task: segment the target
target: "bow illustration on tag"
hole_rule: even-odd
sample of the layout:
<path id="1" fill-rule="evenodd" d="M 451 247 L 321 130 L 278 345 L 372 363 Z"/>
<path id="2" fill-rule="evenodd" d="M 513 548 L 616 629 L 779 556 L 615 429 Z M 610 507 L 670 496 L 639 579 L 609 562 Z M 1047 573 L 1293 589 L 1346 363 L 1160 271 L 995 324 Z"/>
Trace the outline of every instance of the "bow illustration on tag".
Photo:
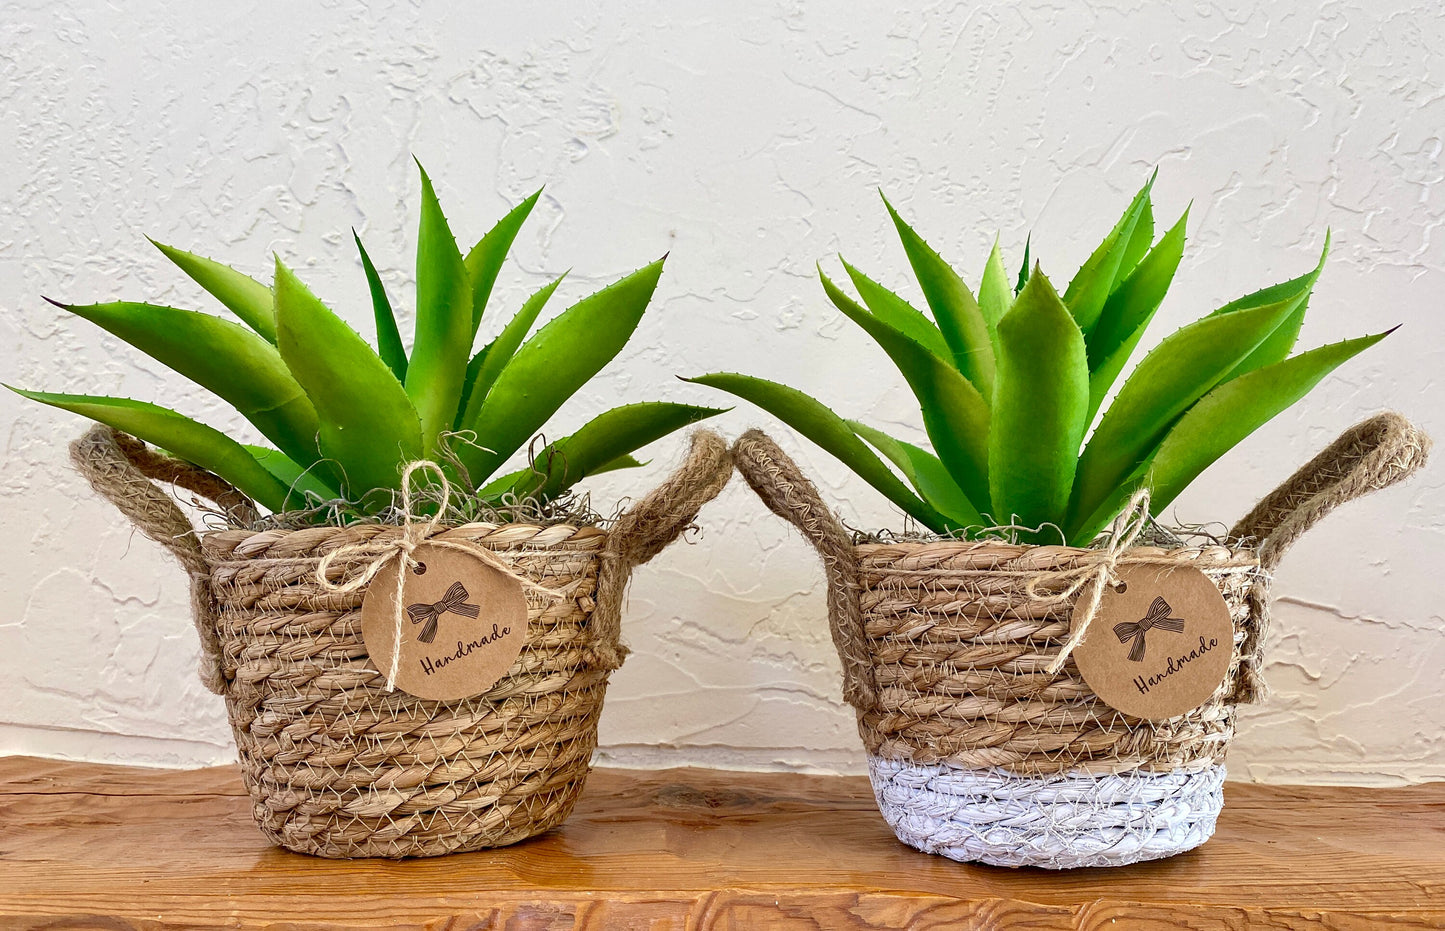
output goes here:
<path id="1" fill-rule="evenodd" d="M 1154 599 L 1145 616 L 1138 621 L 1121 623 L 1114 626 L 1113 630 L 1121 644 L 1134 638 L 1128 656 L 1129 660 L 1138 662 L 1143 660 L 1145 653 L 1145 636 L 1148 630 L 1158 628 L 1175 632 L 1183 632 L 1186 623 L 1183 619 L 1169 617 L 1172 608 L 1161 595 Z"/>
<path id="2" fill-rule="evenodd" d="M 441 600 L 434 603 L 415 603 L 407 606 L 406 611 L 413 624 L 427 623 L 417 638 L 420 642 L 431 643 L 436 636 L 438 623 L 443 614 L 450 612 L 469 618 L 476 618 L 479 613 L 479 606 L 466 601 L 470 594 L 459 580 L 449 587 Z"/>

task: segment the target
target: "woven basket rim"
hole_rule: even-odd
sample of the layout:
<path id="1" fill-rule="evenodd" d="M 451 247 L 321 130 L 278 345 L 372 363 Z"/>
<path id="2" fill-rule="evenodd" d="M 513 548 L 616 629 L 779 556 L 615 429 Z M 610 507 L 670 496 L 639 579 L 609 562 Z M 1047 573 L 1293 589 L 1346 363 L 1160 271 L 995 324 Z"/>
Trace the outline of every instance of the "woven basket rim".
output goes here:
<path id="1" fill-rule="evenodd" d="M 364 528 L 381 528 L 382 532 L 389 531 L 402 532 L 403 525 L 394 523 L 370 520 L 363 520 L 344 524 L 325 523 L 305 527 L 257 529 L 234 527 L 213 528 L 198 531 L 198 536 L 204 541 L 216 539 L 248 540 L 256 536 L 264 535 L 269 539 L 281 540 L 299 534 L 313 535 L 322 530 L 344 532 Z M 511 530 L 535 530 L 539 532 L 549 530 L 570 531 L 585 538 L 596 536 L 605 537 L 612 532 L 605 521 L 561 521 L 553 523 L 543 523 L 530 521 L 498 522 L 473 521 L 464 523 L 448 522 L 438 523 L 430 535 L 459 531 L 476 530 L 495 533 Z"/>
<path id="2" fill-rule="evenodd" d="M 1097 557 L 1103 551 L 1093 548 L 1062 545 L 1013 543 L 999 540 L 965 540 L 939 538 L 928 540 L 874 541 L 852 544 L 859 559 L 875 560 L 891 551 L 903 556 L 923 551 L 989 555 L 995 554 L 1010 559 L 1026 558 L 1035 565 L 1066 564 L 1085 557 Z M 1252 546 L 1236 546 L 1220 543 L 1202 545 L 1185 544 L 1173 547 L 1146 545 L 1132 547 L 1126 552 L 1139 555 L 1176 554 L 1181 555 L 1194 554 L 1193 564 L 1215 567 L 1254 567 L 1260 564 L 1258 550 Z"/>
<path id="3" fill-rule="evenodd" d="M 314 527 L 293 529 L 250 530 L 238 528 L 220 529 L 198 533 L 200 556 L 211 569 L 227 564 L 306 560 L 316 564 L 329 552 L 353 544 L 369 543 L 380 544 L 399 539 L 407 532 L 403 526 L 387 523 L 360 523 L 346 525 L 318 525 Z M 464 542 L 495 552 L 519 555 L 554 553 L 600 558 L 613 542 L 615 531 L 591 525 L 511 523 L 499 524 L 474 522 L 438 527 L 426 533 L 427 540 Z"/>

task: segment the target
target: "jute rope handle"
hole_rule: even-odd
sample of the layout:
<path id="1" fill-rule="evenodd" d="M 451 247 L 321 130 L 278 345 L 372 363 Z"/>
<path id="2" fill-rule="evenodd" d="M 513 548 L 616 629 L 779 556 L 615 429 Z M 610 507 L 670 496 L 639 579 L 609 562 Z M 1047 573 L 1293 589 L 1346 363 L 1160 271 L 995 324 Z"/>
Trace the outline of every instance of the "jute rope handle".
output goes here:
<path id="1" fill-rule="evenodd" d="M 598 664 L 609 670 L 619 668 L 628 652 L 621 642 L 621 615 L 627 586 L 634 568 L 649 561 L 692 526 L 701 508 L 720 494 L 733 473 L 732 453 L 724 439 L 713 431 L 702 429 L 692 432 L 689 452 L 684 462 L 652 491 L 622 514 L 613 524 L 600 559 L 596 604 L 592 619 L 596 635 L 595 648 Z"/>
<path id="2" fill-rule="evenodd" d="M 239 519 L 254 518 L 256 512 L 250 500 L 218 476 L 151 450 L 138 440 L 103 425 L 96 425 L 69 446 L 73 465 L 98 494 L 116 506 L 143 534 L 167 548 L 181 563 L 189 575 L 193 618 L 202 646 L 199 668 L 200 680 L 213 693 L 224 694 L 227 684 L 221 665 L 221 647 L 216 631 L 216 611 L 209 588 L 210 568 L 192 524 L 173 499 L 153 482 L 173 483 L 210 500 Z"/>
<path id="3" fill-rule="evenodd" d="M 1249 601 L 1255 623 L 1247 625 L 1234 700 L 1241 703 L 1256 702 L 1268 693 L 1262 675 L 1269 618 L 1269 573 L 1275 569 L 1293 544 L 1321 519 L 1342 504 L 1404 480 L 1426 464 L 1432 443 L 1429 437 L 1397 412 L 1385 411 L 1355 425 L 1265 497 L 1230 530 L 1230 538 L 1253 543 L 1266 574 L 1250 590 Z"/>
<path id="4" fill-rule="evenodd" d="M 1230 530 L 1230 538 L 1255 541 L 1263 568 L 1272 572 L 1295 541 L 1339 505 L 1402 481 L 1426 464 L 1431 445 L 1430 438 L 1398 413 L 1387 410 L 1353 426 L 1264 498 Z"/>
<path id="5" fill-rule="evenodd" d="M 859 598 L 859 566 L 850 535 L 794 461 L 760 430 L 750 429 L 733 444 L 733 459 L 738 471 L 770 510 L 792 523 L 815 548 L 825 568 L 831 636 L 843 666 L 843 692 L 845 700 L 861 711 L 873 708 L 878 701 L 873 665 L 868 649 Z"/>

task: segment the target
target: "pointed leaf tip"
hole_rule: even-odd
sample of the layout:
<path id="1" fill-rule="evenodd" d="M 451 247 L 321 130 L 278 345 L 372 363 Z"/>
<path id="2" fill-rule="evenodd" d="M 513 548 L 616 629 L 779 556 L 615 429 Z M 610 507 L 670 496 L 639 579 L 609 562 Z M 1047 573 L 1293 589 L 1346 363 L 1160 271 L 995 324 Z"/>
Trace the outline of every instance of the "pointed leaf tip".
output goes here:
<path id="1" fill-rule="evenodd" d="M 477 320 L 473 284 L 463 258 L 429 178 L 422 169 L 422 195 L 415 262 L 416 304 L 413 342 L 405 377 L 405 389 L 420 418 L 426 455 L 437 455 L 443 433 L 452 429 L 456 419 Z"/>
<path id="2" fill-rule="evenodd" d="M 164 244 L 146 237 L 162 254 L 254 331 L 270 342 L 275 342 L 275 318 L 272 288 L 223 263 Z"/>
<path id="3" fill-rule="evenodd" d="M 946 518 L 912 491 L 882 461 L 831 408 L 797 389 L 756 377 L 726 372 L 717 372 L 698 376 L 688 381 L 728 392 L 754 404 L 790 426 L 838 459 L 904 511 L 934 531 L 942 531 L 949 525 Z"/>
<path id="4" fill-rule="evenodd" d="M 911 268 L 942 335 L 953 355 L 953 364 L 964 377 L 974 384 L 985 399 L 992 396 L 994 377 L 994 353 L 988 324 L 974 294 L 952 266 L 890 206 L 884 198 L 892 221 Z"/>
<path id="5" fill-rule="evenodd" d="M 457 452 L 470 477 L 479 482 L 486 480 L 505 459 L 531 439 L 559 407 L 615 357 L 627 343 L 648 306 L 663 268 L 659 261 L 622 278 L 574 304 L 521 345 L 498 374 L 473 416 L 464 414 L 462 426 L 488 438 L 489 449 L 468 447 Z M 474 384 L 473 398 L 479 397 Z"/>

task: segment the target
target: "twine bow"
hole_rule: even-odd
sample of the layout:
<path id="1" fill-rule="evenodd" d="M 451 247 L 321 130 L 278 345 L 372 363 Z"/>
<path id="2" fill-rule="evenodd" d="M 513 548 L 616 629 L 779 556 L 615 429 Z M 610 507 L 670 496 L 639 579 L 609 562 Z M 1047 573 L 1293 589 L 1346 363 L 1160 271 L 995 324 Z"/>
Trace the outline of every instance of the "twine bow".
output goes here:
<path id="1" fill-rule="evenodd" d="M 1053 596 L 1063 601 L 1078 593 L 1069 636 L 1058 654 L 1047 666 L 1047 672 L 1053 676 L 1062 669 L 1069 655 L 1083 640 L 1099 609 L 1105 588 L 1117 582 L 1116 570 L 1121 558 L 1142 532 L 1149 518 L 1150 495 L 1147 488 L 1141 488 L 1132 495 L 1125 507 L 1111 524 L 1110 542 L 1106 549 L 1074 568 L 1040 575 L 1029 582 L 1027 590 L 1030 597 L 1038 597 L 1040 588 L 1050 584 L 1067 583 L 1064 589 Z"/>
<path id="2" fill-rule="evenodd" d="M 441 467 L 429 460 L 417 460 L 406 465 L 401 478 L 401 498 L 402 534 L 382 542 L 370 541 L 342 546 L 328 553 L 320 560 L 315 573 L 318 584 L 326 591 L 339 594 L 356 592 L 366 587 L 384 567 L 394 559 L 400 559 L 392 602 L 394 606 L 394 631 L 391 654 L 386 680 L 386 692 L 394 691 L 400 660 L 400 649 L 404 620 L 411 609 L 403 610 L 403 596 L 406 572 L 419 564 L 412 554 L 422 544 L 464 552 L 520 583 L 524 589 L 551 598 L 561 597 L 559 593 L 538 584 L 519 574 L 506 562 L 484 547 L 460 542 L 428 539 L 440 526 L 450 502 L 451 487 Z M 440 498 L 435 514 L 418 523 L 413 508 L 412 479 L 419 472 L 430 472 L 440 485 Z M 358 574 L 342 582 L 332 582 L 327 574 L 334 562 L 367 559 L 366 567 Z M 443 607 L 448 610 L 458 610 L 447 605 L 453 591 L 449 590 L 443 601 L 425 608 Z M 462 604 L 474 611 L 467 616 L 476 617 L 477 606 Z M 435 635 L 435 618 L 432 625 L 428 629 Z M 467 596 L 464 587 L 461 592 L 463 603 Z"/>
<path id="3" fill-rule="evenodd" d="M 433 603 L 414 603 L 407 606 L 406 611 L 413 624 L 427 624 L 418 636 L 420 642 L 431 643 L 435 637 L 438 623 L 441 617 L 448 612 L 475 619 L 479 613 L 479 606 L 466 602 L 469 594 L 461 582 L 457 581 L 450 586 L 441 600 Z"/>
<path id="4" fill-rule="evenodd" d="M 1146 648 L 1145 636 L 1150 629 L 1156 628 L 1177 632 L 1183 632 L 1186 623 L 1183 619 L 1170 617 L 1171 605 L 1161 596 L 1156 596 L 1144 617 L 1137 621 L 1117 623 L 1113 629 L 1116 636 L 1121 644 L 1133 640 L 1128 655 L 1128 660 L 1138 662 L 1143 660 Z"/>

